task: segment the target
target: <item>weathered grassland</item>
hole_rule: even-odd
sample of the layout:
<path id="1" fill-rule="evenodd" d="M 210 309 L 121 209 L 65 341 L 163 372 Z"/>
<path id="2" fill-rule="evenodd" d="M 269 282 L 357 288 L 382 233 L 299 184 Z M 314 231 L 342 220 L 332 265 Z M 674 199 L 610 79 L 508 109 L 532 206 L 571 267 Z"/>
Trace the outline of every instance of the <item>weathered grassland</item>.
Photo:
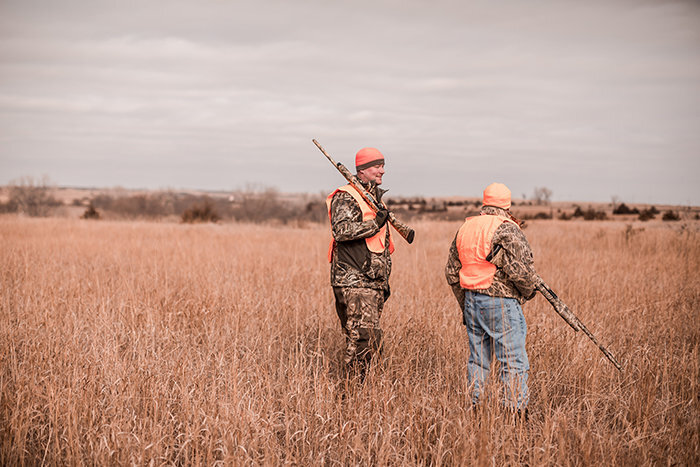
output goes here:
<path id="1" fill-rule="evenodd" d="M 586 337 L 572 332 L 540 296 L 525 305 L 531 370 L 531 417 L 528 423 L 515 422 L 493 402 L 476 415 L 470 407 L 466 377 L 466 334 L 442 271 L 457 223 L 417 223 L 417 239 L 410 247 L 398 238 L 391 283 L 393 292 L 382 319 L 386 340 L 384 359 L 363 382 L 343 378 L 340 365 L 342 338 L 334 312 L 325 259 L 328 233 L 323 225 L 302 229 L 237 225 L 188 225 L 136 222 L 93 222 L 59 219 L 30 219 L 8 216 L 0 220 L 0 464 L 164 464 L 210 465 L 222 460 L 226 464 L 500 465 L 505 464 L 699 465 L 700 461 L 700 243 L 696 231 L 672 229 L 658 222 L 636 231 L 622 223 L 534 222 L 526 231 L 535 252 L 538 271 L 621 362 L 625 370 L 619 374 Z"/>

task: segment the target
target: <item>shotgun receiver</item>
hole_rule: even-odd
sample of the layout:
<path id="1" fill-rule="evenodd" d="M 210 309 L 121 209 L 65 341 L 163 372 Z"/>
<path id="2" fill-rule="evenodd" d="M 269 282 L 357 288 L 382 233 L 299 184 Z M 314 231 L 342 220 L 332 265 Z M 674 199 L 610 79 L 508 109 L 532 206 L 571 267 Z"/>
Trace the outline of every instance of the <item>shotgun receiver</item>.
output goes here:
<path id="1" fill-rule="evenodd" d="M 619 363 L 611 353 L 606 349 L 574 314 L 544 282 L 542 282 L 535 286 L 536 288 L 550 303 L 554 309 L 567 323 L 575 332 L 580 330 L 593 341 L 612 364 L 620 371 L 622 371 L 621 365 Z"/>
<path id="2" fill-rule="evenodd" d="M 313 142 L 324 155 L 336 168 L 353 187 L 359 192 L 362 197 L 370 206 L 375 212 L 386 207 L 375 200 L 373 196 L 365 190 L 360 182 L 355 175 L 350 172 L 343 164 L 335 161 L 332 158 L 316 140 L 312 139 Z M 388 215 L 388 221 L 396 230 L 409 244 L 414 241 L 415 231 L 405 224 L 399 221 L 391 211 Z"/>

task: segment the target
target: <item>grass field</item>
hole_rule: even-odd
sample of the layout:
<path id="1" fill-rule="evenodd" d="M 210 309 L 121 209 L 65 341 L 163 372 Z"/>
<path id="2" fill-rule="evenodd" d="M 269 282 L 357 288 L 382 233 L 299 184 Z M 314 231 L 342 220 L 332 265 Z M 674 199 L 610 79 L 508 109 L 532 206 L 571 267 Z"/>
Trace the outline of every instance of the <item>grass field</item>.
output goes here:
<path id="1" fill-rule="evenodd" d="M 391 297 L 381 318 L 386 340 L 384 359 L 371 370 L 364 382 L 343 377 L 341 359 L 343 340 L 333 307 L 326 253 L 329 231 L 324 225 L 299 228 L 226 224 L 220 225 L 34 219 L 0 216 L 0 465 L 70 464 L 303 465 L 594 465 L 700 465 L 700 244 L 696 223 L 682 229 L 659 222 L 634 227 L 614 222 L 535 221 L 525 230 L 534 250 L 537 270 L 596 336 L 616 355 L 624 370 L 620 374 L 584 335 L 572 331 L 539 295 L 525 306 L 530 362 L 531 416 L 527 424 L 512 419 L 494 401 L 476 414 L 471 408 L 466 375 L 467 343 L 456 302 L 444 280 L 443 270 L 449 246 L 459 223 L 419 222 L 413 246 L 397 239 Z"/>

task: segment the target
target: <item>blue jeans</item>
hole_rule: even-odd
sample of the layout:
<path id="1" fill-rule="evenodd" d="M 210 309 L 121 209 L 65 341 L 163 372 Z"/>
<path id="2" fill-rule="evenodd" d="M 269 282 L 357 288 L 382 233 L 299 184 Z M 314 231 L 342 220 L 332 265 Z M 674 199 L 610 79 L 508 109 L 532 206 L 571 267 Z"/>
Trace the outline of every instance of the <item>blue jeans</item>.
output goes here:
<path id="1" fill-rule="evenodd" d="M 464 317 L 468 333 L 470 354 L 468 365 L 468 375 L 469 385 L 473 384 L 472 403 L 477 404 L 483 395 L 485 383 L 490 373 L 493 356 L 500 362 L 500 376 L 505 394 L 505 406 L 511 409 L 524 409 L 528 403 L 529 395 L 527 383 L 529 367 L 529 363 L 525 347 L 526 331 L 526 324 L 522 309 L 518 301 L 511 298 L 493 297 L 471 291 L 465 289 Z"/>

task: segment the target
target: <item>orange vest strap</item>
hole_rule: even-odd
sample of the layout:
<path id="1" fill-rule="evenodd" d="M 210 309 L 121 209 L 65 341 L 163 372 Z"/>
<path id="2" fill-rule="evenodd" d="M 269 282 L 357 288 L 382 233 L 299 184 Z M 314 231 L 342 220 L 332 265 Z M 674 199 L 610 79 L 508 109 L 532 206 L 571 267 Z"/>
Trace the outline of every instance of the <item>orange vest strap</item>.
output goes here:
<path id="1" fill-rule="evenodd" d="M 376 218 L 376 215 L 370 206 L 362 197 L 358 191 L 351 185 L 349 184 L 337 189 L 328 196 L 326 202 L 328 211 L 329 221 L 331 218 L 331 204 L 333 196 L 339 191 L 343 191 L 351 195 L 360 207 L 364 221 Z M 386 247 L 385 240 L 387 233 L 387 223 L 374 236 L 366 238 L 366 243 L 369 250 L 375 253 L 382 253 Z M 328 262 L 332 261 L 332 253 L 335 245 L 335 241 L 331 236 L 331 240 L 328 251 Z M 389 230 L 389 244 L 388 246 L 390 254 L 394 252 L 394 243 Z"/>

